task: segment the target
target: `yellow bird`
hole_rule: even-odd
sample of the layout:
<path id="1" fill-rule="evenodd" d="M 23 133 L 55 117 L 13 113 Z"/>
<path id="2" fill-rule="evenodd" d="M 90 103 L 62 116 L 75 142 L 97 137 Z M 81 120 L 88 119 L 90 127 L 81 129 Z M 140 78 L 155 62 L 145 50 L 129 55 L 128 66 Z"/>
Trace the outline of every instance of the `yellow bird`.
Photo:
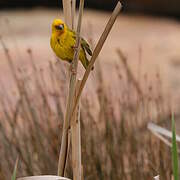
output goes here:
<path id="1" fill-rule="evenodd" d="M 57 56 L 62 60 L 67 61 L 70 63 L 72 62 L 74 54 L 74 50 L 76 42 L 76 33 L 68 28 L 66 24 L 60 19 L 55 19 L 52 24 L 52 31 L 50 43 L 51 47 Z M 81 44 L 79 58 L 81 62 L 85 69 L 86 69 L 89 63 L 89 61 L 87 57 L 86 52 L 91 56 L 92 56 L 92 52 L 88 43 L 82 38 L 81 39 Z"/>

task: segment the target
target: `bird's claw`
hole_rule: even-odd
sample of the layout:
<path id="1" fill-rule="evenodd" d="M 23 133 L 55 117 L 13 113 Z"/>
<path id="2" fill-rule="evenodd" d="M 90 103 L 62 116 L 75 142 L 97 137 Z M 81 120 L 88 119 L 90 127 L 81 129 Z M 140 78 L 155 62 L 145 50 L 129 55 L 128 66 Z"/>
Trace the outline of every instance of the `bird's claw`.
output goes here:
<path id="1" fill-rule="evenodd" d="M 72 47 L 73 50 L 77 50 L 78 48 L 79 47 L 75 45 L 73 46 Z"/>

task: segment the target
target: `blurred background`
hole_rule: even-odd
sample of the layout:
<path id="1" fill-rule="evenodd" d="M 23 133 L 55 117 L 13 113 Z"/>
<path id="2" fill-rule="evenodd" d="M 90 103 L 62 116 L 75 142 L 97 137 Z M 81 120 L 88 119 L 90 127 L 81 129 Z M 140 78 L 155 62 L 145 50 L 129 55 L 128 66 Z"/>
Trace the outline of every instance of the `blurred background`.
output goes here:
<path id="1" fill-rule="evenodd" d="M 124 7 L 124 11 L 129 12 L 139 12 L 156 14 L 167 15 L 179 16 L 180 14 L 180 2 L 177 0 L 169 1 L 171 0 L 157 0 L 159 1 L 153 0 L 123 0 L 122 2 Z M 57 7 L 62 5 L 62 1 L 52 0 L 51 1 L 45 0 L 36 0 L 38 1 L 32 0 L 1 0 L 0 3 L 0 7 L 3 8 L 15 8 L 22 7 L 20 8 L 27 7 L 25 8 L 40 7 Z M 117 0 L 87 0 L 85 4 L 86 7 L 96 9 L 106 10 L 110 10 L 114 7 L 117 2 Z"/>
<path id="2" fill-rule="evenodd" d="M 158 69 L 162 74 L 163 84 L 167 91 L 174 89 L 174 84 L 180 80 L 179 76 L 174 69 L 179 62 L 180 57 L 179 53 L 180 45 L 178 39 L 180 36 L 180 27 L 178 19 L 180 5 L 178 1 L 174 0 L 171 2 L 167 0 L 162 1 L 150 0 L 128 0 L 126 1 L 122 1 L 123 7 L 122 13 L 119 16 L 112 30 L 111 36 L 108 39 L 100 55 L 105 63 L 104 64 L 105 67 L 110 68 L 105 64 L 113 64 L 117 57 L 116 49 L 121 48 L 124 53 L 128 54 L 128 58 L 133 69 L 133 70 L 137 70 L 138 65 L 136 60 L 138 57 L 139 48 L 142 52 L 143 65 L 142 72 L 143 73 L 149 72 L 153 80 L 154 71 Z M 55 58 L 49 45 L 49 40 L 51 32 L 51 24 L 54 18 L 63 18 L 62 9 L 62 0 L 56 0 L 49 1 L 45 0 L 39 0 L 35 1 L 31 0 L 0 0 L 0 24 L 1 26 L 0 33 L 11 48 L 11 53 L 15 53 L 16 49 L 13 43 L 14 39 L 20 50 L 23 57 L 21 64 L 27 64 L 24 51 L 28 48 L 32 48 L 35 56 L 40 59 L 36 62 L 40 67 L 45 65 L 49 60 Z M 111 13 L 117 2 L 117 0 L 85 0 L 85 9 L 82 33 L 86 39 L 92 40 L 95 45 Z M 0 50 L 0 55 L 4 53 Z M 13 58 L 18 58 L 15 54 Z M 1 64 L 4 67 L 5 62 Z M 17 64 L 19 61 L 14 60 Z M 177 92 L 180 90 L 176 88 Z"/>
<path id="3" fill-rule="evenodd" d="M 150 133 L 147 129 L 148 122 L 154 122 L 169 129 L 171 124 L 170 117 L 173 108 L 175 114 L 177 134 L 180 134 L 180 25 L 179 19 L 180 15 L 180 0 L 123 0 L 123 9 L 116 21 L 106 41 L 88 81 L 81 100 L 82 104 L 81 114 L 82 128 L 82 141 L 83 163 L 85 177 L 89 180 L 100 179 L 130 179 L 137 180 L 152 179 L 155 175 L 160 174 L 162 179 L 169 180 L 172 173 L 170 148 Z M 59 61 L 50 48 L 51 24 L 54 18 L 64 19 L 61 0 L 0 0 L 0 160 L 0 179 L 10 179 L 16 158 L 19 154 L 20 162 L 18 176 L 45 174 L 56 174 L 57 162 L 68 89 L 69 71 L 69 64 Z M 85 0 L 85 8 L 83 18 L 82 35 L 90 44 L 93 50 L 118 0 Z M 84 70 L 79 63 L 78 78 L 82 77 Z M 67 167 L 68 178 L 72 176 L 71 168 Z"/>

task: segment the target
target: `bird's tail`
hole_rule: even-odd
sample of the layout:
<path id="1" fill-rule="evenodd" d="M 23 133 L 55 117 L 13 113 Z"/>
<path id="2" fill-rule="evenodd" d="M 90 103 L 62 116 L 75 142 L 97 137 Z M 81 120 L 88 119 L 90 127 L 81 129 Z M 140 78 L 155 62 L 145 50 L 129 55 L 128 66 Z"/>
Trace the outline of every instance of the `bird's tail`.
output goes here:
<path id="1" fill-rule="evenodd" d="M 89 64 L 89 61 L 87 57 L 86 58 L 86 54 L 82 59 L 81 61 L 83 66 L 84 66 L 84 67 L 86 70 Z M 94 66 L 93 66 L 91 70 L 95 69 L 94 68 Z"/>

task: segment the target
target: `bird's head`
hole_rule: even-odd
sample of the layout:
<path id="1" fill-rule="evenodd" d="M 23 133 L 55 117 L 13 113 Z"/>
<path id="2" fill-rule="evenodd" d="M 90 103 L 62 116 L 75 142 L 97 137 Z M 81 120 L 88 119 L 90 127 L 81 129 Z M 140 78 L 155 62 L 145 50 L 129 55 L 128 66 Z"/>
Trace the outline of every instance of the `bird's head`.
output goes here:
<path id="1" fill-rule="evenodd" d="M 66 24 L 60 19 L 55 19 L 52 24 L 52 31 L 53 33 L 57 33 L 59 35 L 63 34 L 65 32 L 67 28 Z"/>

